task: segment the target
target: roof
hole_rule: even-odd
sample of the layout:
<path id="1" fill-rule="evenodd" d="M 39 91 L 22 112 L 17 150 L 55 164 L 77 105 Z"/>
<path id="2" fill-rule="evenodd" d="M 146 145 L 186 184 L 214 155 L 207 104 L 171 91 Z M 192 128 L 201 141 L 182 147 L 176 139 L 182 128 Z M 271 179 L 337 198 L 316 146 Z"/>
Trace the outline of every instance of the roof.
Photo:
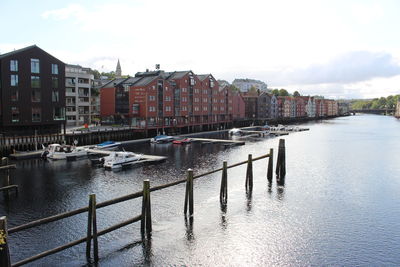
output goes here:
<path id="1" fill-rule="evenodd" d="M 102 88 L 107 88 L 111 86 L 109 85 L 113 85 L 110 87 L 114 87 L 124 82 L 124 81 L 130 79 L 128 78 L 117 78 L 109 82 L 102 86 Z"/>
<path id="2" fill-rule="evenodd" d="M 182 78 L 189 73 L 193 71 L 188 70 L 190 71 L 177 71 L 173 72 L 166 78 L 167 80 L 180 79 Z"/>
<path id="3" fill-rule="evenodd" d="M 32 49 L 38 49 L 44 53 L 45 53 L 51 57 L 65 64 L 65 63 L 58 59 L 39 47 L 35 45 L 33 45 L 10 52 L 4 54 L 0 54 L 0 59 L 1 59 L 14 55 L 27 51 L 31 50 Z"/>
<path id="4" fill-rule="evenodd" d="M 141 77 L 140 80 L 136 81 L 134 84 L 134 86 L 143 86 L 147 85 L 152 82 L 156 79 L 158 79 L 159 76 L 157 74 L 157 76 Z"/>
<path id="5" fill-rule="evenodd" d="M 209 74 L 203 74 L 201 75 L 197 75 L 198 79 L 202 81 L 206 79 L 211 75 Z"/>

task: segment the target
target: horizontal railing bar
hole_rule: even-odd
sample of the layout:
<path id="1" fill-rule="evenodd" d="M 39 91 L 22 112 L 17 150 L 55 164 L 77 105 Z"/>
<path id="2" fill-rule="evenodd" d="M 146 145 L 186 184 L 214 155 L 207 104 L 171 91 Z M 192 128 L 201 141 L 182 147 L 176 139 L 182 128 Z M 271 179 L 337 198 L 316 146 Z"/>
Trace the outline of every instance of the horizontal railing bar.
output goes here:
<path id="1" fill-rule="evenodd" d="M 58 247 L 41 253 L 36 255 L 20 261 L 12 265 L 13 267 L 20 266 L 39 259 L 56 253 L 74 246 L 84 242 L 88 239 L 85 237 L 80 239 Z M 133 223 L 138 221 L 141 220 L 142 215 L 140 215 L 133 218 L 115 225 L 105 229 L 97 233 L 97 236 L 100 236 Z"/>
<path id="2" fill-rule="evenodd" d="M 8 229 L 9 234 L 28 229 L 37 226 L 51 222 L 70 217 L 88 211 L 88 207 L 84 207 L 79 209 L 72 211 L 67 212 L 52 216 L 41 219 L 18 226 Z M 143 195 L 143 191 L 139 191 L 134 193 L 113 199 L 96 204 L 96 208 L 100 208 L 108 206 L 114 204 L 137 198 Z M 178 181 L 167 184 L 154 187 L 150 188 L 151 192 L 159 190 L 186 182 L 186 178 Z M 215 170 L 214 170 L 201 174 L 197 175 L 193 177 L 195 179 L 218 172 L 223 170 L 220 168 Z M 242 165 L 247 163 L 249 161 L 245 161 L 241 162 L 228 166 L 228 168 L 231 168 Z M 267 154 L 254 158 L 253 161 L 254 161 L 269 157 L 271 155 Z"/>
<path id="3" fill-rule="evenodd" d="M 9 234 L 28 229 L 37 226 L 63 219 L 88 211 L 88 207 L 84 207 L 79 209 L 59 214 L 34 221 L 18 226 L 11 228 L 8 230 Z M 124 196 L 110 200 L 98 203 L 95 208 L 100 208 L 108 206 L 114 204 L 129 200 L 142 196 L 143 192 L 142 191 Z"/>

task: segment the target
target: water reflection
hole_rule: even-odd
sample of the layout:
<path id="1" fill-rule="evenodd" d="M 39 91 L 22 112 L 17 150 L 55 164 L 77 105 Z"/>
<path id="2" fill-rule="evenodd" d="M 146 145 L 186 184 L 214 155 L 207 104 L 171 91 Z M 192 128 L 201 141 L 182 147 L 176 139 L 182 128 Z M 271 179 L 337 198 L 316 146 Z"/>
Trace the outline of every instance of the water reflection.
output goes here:
<path id="1" fill-rule="evenodd" d="M 284 186 L 277 186 L 277 198 L 279 201 L 283 201 L 284 199 Z"/>
<path id="2" fill-rule="evenodd" d="M 253 193 L 251 189 L 250 191 L 246 192 L 246 207 L 247 207 L 246 211 L 249 212 L 251 211 L 252 207 L 252 193 Z"/>
<path id="3" fill-rule="evenodd" d="M 184 216 L 186 232 L 186 239 L 190 242 L 194 240 L 195 238 L 193 232 L 193 226 L 194 220 L 193 216 L 189 216 L 189 218 L 186 216 Z"/>

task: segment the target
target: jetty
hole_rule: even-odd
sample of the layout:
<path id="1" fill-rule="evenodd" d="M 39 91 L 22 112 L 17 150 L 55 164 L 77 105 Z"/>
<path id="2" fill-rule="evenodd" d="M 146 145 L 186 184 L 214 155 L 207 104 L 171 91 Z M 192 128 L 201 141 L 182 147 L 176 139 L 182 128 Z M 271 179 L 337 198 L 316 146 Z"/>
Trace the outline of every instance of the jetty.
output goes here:
<path id="1" fill-rule="evenodd" d="M 193 142 L 197 142 L 214 144 L 218 144 L 231 145 L 231 146 L 235 145 L 239 146 L 241 145 L 245 145 L 245 143 L 244 141 L 232 140 L 219 139 L 201 138 L 190 138 Z"/>

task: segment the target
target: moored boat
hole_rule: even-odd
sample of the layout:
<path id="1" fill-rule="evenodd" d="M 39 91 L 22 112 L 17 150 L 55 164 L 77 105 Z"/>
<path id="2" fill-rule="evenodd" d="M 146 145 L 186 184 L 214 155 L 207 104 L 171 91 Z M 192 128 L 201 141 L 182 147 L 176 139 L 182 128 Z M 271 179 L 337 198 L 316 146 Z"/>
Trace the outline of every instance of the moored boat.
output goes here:
<path id="1" fill-rule="evenodd" d="M 150 142 L 153 143 L 165 143 L 172 142 L 174 139 L 174 137 L 165 135 L 159 135 L 155 136 L 156 137 L 150 139 Z"/>
<path id="2" fill-rule="evenodd" d="M 109 141 L 105 141 L 105 142 L 98 144 L 94 147 L 97 149 L 104 149 L 106 150 L 119 147 L 121 144 L 121 142 Z"/>
<path id="3" fill-rule="evenodd" d="M 234 128 L 230 130 L 229 131 L 229 135 L 233 135 L 238 136 L 242 135 L 244 133 L 240 130 L 242 129 Z"/>
<path id="4" fill-rule="evenodd" d="M 185 139 L 181 139 L 172 141 L 173 144 L 179 144 L 183 145 L 184 144 L 188 144 L 192 142 L 193 141 L 189 138 L 183 138 Z"/>
<path id="5" fill-rule="evenodd" d="M 44 152 L 42 153 L 42 157 L 51 159 L 56 160 L 67 159 L 71 159 L 80 157 L 87 156 L 87 151 L 86 149 L 82 147 L 78 147 L 67 145 L 54 144 L 50 144 Z"/>
<path id="6" fill-rule="evenodd" d="M 121 168 L 122 167 L 129 166 L 142 159 L 143 154 L 137 154 L 133 152 L 119 151 L 121 152 L 112 152 L 107 156 L 102 158 L 104 168 L 109 169 Z"/>

